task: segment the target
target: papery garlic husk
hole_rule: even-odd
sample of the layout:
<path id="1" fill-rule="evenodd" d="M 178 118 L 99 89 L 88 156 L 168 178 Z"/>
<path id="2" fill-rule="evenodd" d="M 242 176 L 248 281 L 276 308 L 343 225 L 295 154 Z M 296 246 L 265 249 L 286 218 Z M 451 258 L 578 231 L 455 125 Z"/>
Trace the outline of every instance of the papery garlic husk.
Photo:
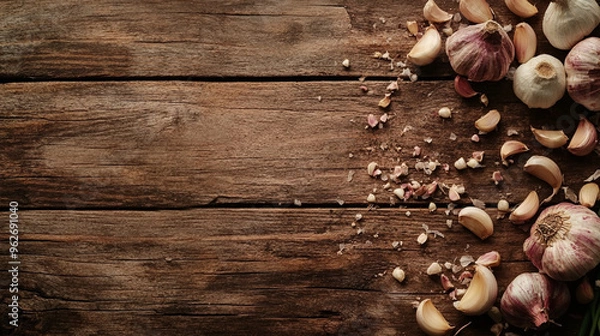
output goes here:
<path id="1" fill-rule="evenodd" d="M 508 140 L 501 146 L 500 153 L 503 165 L 508 166 L 509 164 L 507 158 L 513 155 L 529 151 L 529 148 L 523 143 L 519 141 L 515 140 Z"/>
<path id="2" fill-rule="evenodd" d="M 484 240 L 493 234 L 494 229 L 492 220 L 490 216 L 483 210 L 479 208 L 473 206 L 469 206 L 460 210 L 458 215 L 458 219 L 459 223 L 468 229 L 476 235 L 481 239 Z"/>
<path id="3" fill-rule="evenodd" d="M 451 65 L 455 72 L 466 77 L 470 80 L 475 82 L 492 81 L 498 81 L 505 77 L 508 72 L 511 63 L 514 57 L 514 46 L 510 38 L 501 26 L 496 22 L 491 19 L 483 23 L 468 26 L 457 31 L 446 40 L 446 51 Z"/>
<path id="4" fill-rule="evenodd" d="M 582 186 L 580 190 L 578 199 L 579 199 L 580 204 L 588 208 L 590 208 L 594 206 L 600 195 L 600 187 L 595 183 L 591 182 Z"/>
<path id="5" fill-rule="evenodd" d="M 452 20 L 453 15 L 443 10 L 436 4 L 434 0 L 428 0 L 426 4 L 424 5 L 423 12 L 425 19 L 432 23 L 442 23 Z"/>
<path id="6" fill-rule="evenodd" d="M 566 50 L 571 48 L 578 42 L 591 33 L 600 22 L 600 7 L 595 0 L 553 0 L 548 6 L 544 14 L 542 25 L 542 29 L 544 34 L 552 46 L 559 49 Z"/>
<path id="7" fill-rule="evenodd" d="M 589 37 L 575 45 L 566 57 L 564 66 L 567 78 L 567 91 L 573 100 L 582 105 L 591 111 L 600 111 L 600 37 Z"/>
<path id="8" fill-rule="evenodd" d="M 459 10 L 460 14 L 470 21 L 474 23 L 482 23 L 488 20 L 493 20 L 493 13 L 488 3 L 484 0 L 460 0 L 459 5 Z"/>
<path id="9" fill-rule="evenodd" d="M 442 42 L 441 37 L 435 26 L 431 25 L 425 30 L 423 35 L 419 41 L 415 44 L 407 56 L 407 59 L 414 64 L 420 66 L 431 64 L 435 59 L 439 53 L 442 49 Z"/>
<path id="10" fill-rule="evenodd" d="M 529 126 L 536 140 L 545 147 L 548 148 L 553 149 L 561 147 L 567 143 L 569 139 L 562 130 L 549 130 L 537 129 L 531 126 Z"/>
<path id="11" fill-rule="evenodd" d="M 456 309 L 468 315 L 474 316 L 486 313 L 494 304 L 496 300 L 498 292 L 497 282 L 495 277 L 491 270 L 487 267 L 479 265 L 475 265 L 475 273 L 466 292 L 460 301 L 454 302 L 454 305 Z"/>
<path id="12" fill-rule="evenodd" d="M 513 222 L 515 224 L 521 224 L 525 222 L 534 217 L 538 210 L 540 204 L 538 195 L 536 191 L 531 191 L 522 203 L 513 210 L 509 217 L 509 221 Z"/>
<path id="13" fill-rule="evenodd" d="M 530 157 L 523 167 L 524 171 L 548 183 L 553 189 L 553 193 L 548 197 L 541 202 L 543 203 L 550 201 L 559 191 L 563 181 L 563 176 L 561 171 L 557 164 L 551 159 L 544 156 L 535 155 Z"/>
<path id="14" fill-rule="evenodd" d="M 588 120 L 584 117 L 582 117 L 574 134 L 567 148 L 572 154 L 579 156 L 584 156 L 590 154 L 595 148 L 597 144 L 598 140 L 597 130 L 593 124 Z"/>
<path id="15" fill-rule="evenodd" d="M 423 332 L 430 336 L 442 336 L 447 335 L 450 330 L 454 329 L 454 326 L 451 326 L 448 322 L 434 305 L 430 299 L 425 299 L 419 303 L 416 313 L 416 319 L 419 326 Z"/>
<path id="16" fill-rule="evenodd" d="M 489 252 L 484 254 L 479 257 L 475 262 L 476 264 L 488 267 L 495 267 L 500 265 L 501 259 L 499 252 L 495 251 L 491 251 Z"/>
<path id="17" fill-rule="evenodd" d="M 512 13 L 522 18 L 528 18 L 538 13 L 538 9 L 527 0 L 505 0 L 506 5 Z"/>
<path id="18" fill-rule="evenodd" d="M 530 236 L 525 241 L 523 247 L 525 253 L 532 263 L 541 271 L 557 281 L 572 281 L 580 278 L 597 266 L 600 261 L 600 219 L 597 214 L 583 206 L 564 202 L 544 209 L 530 230 Z"/>
<path id="19" fill-rule="evenodd" d="M 518 275 L 507 287 L 501 299 L 501 303 L 500 308 L 503 316 L 510 325 L 526 329 L 538 329 L 567 312 L 571 299 L 568 287 L 562 282 L 556 281 L 541 273 L 528 272 Z"/>
<path id="20" fill-rule="evenodd" d="M 455 78 L 454 83 L 455 91 L 461 96 L 465 98 L 470 98 L 475 96 L 479 93 L 474 90 L 469 82 L 465 77 L 458 75 Z"/>
<path id="21" fill-rule="evenodd" d="M 484 133 L 488 133 L 494 130 L 501 119 L 500 113 L 495 109 L 493 109 L 475 121 L 475 126 L 479 131 Z"/>
<path id="22" fill-rule="evenodd" d="M 513 83 L 513 89 L 516 96 L 530 108 L 548 108 L 552 106 L 563 97 L 566 87 L 566 76 L 562 62 L 553 56 L 545 54 L 541 54 L 532 58 L 518 67 L 514 74 Z"/>
<path id="23" fill-rule="evenodd" d="M 516 58 L 519 63 L 524 63 L 531 59 L 535 54 L 537 46 L 537 38 L 534 30 L 527 22 L 522 22 L 516 25 L 513 40 L 514 42 Z"/>

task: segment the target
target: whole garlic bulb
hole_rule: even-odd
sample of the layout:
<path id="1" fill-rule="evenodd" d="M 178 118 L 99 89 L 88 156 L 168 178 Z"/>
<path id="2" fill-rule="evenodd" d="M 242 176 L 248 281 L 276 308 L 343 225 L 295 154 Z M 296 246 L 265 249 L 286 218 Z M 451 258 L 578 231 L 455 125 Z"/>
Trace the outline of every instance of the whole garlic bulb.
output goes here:
<path id="1" fill-rule="evenodd" d="M 543 18 L 542 29 L 544 34 L 553 47 L 564 50 L 569 49 L 586 36 L 591 33 L 600 22 L 600 7 L 595 0 L 553 0 L 548 6 Z"/>
<path id="2" fill-rule="evenodd" d="M 600 37 L 590 37 L 574 45 L 565 60 L 565 70 L 567 78 L 567 90 L 572 99 L 576 102 L 581 104 L 591 111 L 600 111 Z"/>
<path id="3" fill-rule="evenodd" d="M 520 65 L 514 73 L 513 84 L 513 89 L 516 96 L 530 108 L 548 108 L 552 106 L 563 97 L 566 86 L 566 77 L 564 68 L 562 62 L 553 56 L 545 54 L 541 54 Z"/>
<path id="4" fill-rule="evenodd" d="M 523 245 L 524 252 L 531 261 L 539 270 L 555 280 L 564 281 L 572 281 L 580 278 L 600 263 L 600 217 L 584 206 L 564 202 L 544 209 L 530 230 L 530 236 L 525 241 Z"/>
<path id="5" fill-rule="evenodd" d="M 446 51 L 451 65 L 455 72 L 466 77 L 470 80 L 475 82 L 492 81 L 497 81 L 505 77 L 508 71 L 515 54 L 514 45 L 510 38 L 501 26 L 496 22 L 491 19 L 483 23 L 468 26 L 457 31 L 446 39 Z"/>

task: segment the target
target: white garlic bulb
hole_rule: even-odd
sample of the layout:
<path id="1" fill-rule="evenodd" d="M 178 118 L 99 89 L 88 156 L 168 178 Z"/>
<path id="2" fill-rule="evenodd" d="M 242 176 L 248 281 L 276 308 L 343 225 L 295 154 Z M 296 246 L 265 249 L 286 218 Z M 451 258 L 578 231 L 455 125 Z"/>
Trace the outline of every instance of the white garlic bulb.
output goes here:
<path id="1" fill-rule="evenodd" d="M 581 104 L 591 111 L 600 111 L 600 37 L 589 37 L 578 43 L 571 49 L 565 60 L 565 70 L 567 77 L 567 90 L 572 99 L 576 102 Z"/>
<path id="2" fill-rule="evenodd" d="M 553 0 L 548 6 L 543 18 L 542 27 L 543 32 L 551 45 L 559 49 L 565 50 L 569 49 L 586 36 L 591 33 L 600 22 L 600 7 L 595 0 Z"/>
<path id="3" fill-rule="evenodd" d="M 554 57 L 546 54 L 541 54 L 531 59 L 518 67 L 514 74 L 513 85 L 513 89 L 516 96 L 530 108 L 548 108 L 552 106 L 563 97 L 566 87 L 566 77 L 563 65 L 561 61 Z"/>

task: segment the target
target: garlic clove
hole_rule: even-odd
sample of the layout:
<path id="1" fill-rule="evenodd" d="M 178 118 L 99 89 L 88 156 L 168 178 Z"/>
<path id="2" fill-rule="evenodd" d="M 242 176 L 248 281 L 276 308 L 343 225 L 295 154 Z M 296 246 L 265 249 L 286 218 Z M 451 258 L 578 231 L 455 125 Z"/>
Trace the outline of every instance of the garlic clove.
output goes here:
<path id="1" fill-rule="evenodd" d="M 553 149 L 561 147 L 567 143 L 569 139 L 562 130 L 547 130 L 537 129 L 531 126 L 529 126 L 536 140 L 545 147 L 548 148 Z"/>
<path id="2" fill-rule="evenodd" d="M 494 130 L 499 122 L 501 118 L 500 114 L 497 109 L 493 109 L 475 121 L 475 126 L 479 131 L 484 133 L 488 133 Z"/>
<path id="3" fill-rule="evenodd" d="M 484 266 L 476 265 L 475 268 L 475 273 L 471 282 L 466 292 L 460 301 L 454 302 L 454 305 L 456 309 L 468 315 L 474 316 L 483 314 L 492 308 L 496 300 L 498 293 L 498 288 L 496 278 L 490 269 Z"/>
<path id="4" fill-rule="evenodd" d="M 442 336 L 447 334 L 451 330 L 455 328 L 450 325 L 437 308 L 435 307 L 430 299 L 425 299 L 419 303 L 416 313 L 416 319 L 419 326 L 423 332 L 430 336 Z"/>
<path id="5" fill-rule="evenodd" d="M 538 11 L 536 7 L 526 0 L 505 0 L 505 3 L 509 10 L 516 15 L 522 18 L 528 18 L 538 13 Z"/>
<path id="6" fill-rule="evenodd" d="M 554 161 L 547 157 L 538 155 L 535 155 L 530 157 L 523 167 L 524 171 L 548 183 L 553 189 L 553 193 L 548 197 L 541 202 L 543 203 L 550 201 L 559 191 L 563 181 L 563 177 L 560 169 Z"/>
<path id="7" fill-rule="evenodd" d="M 476 264 L 488 267 L 496 267 L 500 265 L 501 259 L 499 252 L 495 251 L 491 251 L 489 252 L 484 254 L 479 257 L 475 262 L 475 264 Z"/>
<path id="8" fill-rule="evenodd" d="M 537 46 L 537 38 L 535 32 L 531 26 L 527 22 L 522 22 L 516 25 L 513 40 L 515 48 L 515 52 L 516 58 L 519 63 L 524 63 L 531 59 L 535 54 Z M 526 1 L 524 0 L 513 0 L 516 1 Z"/>
<path id="9" fill-rule="evenodd" d="M 493 14 L 491 9 L 488 3 L 484 0 L 460 0 L 459 5 L 459 10 L 462 16 L 463 16 L 468 20 L 474 23 L 482 23 L 488 20 L 493 20 Z"/>
<path id="10" fill-rule="evenodd" d="M 522 224 L 534 217 L 538 210 L 540 204 L 538 195 L 536 191 L 531 191 L 522 203 L 516 207 L 510 215 L 508 220 L 516 224 Z"/>
<path id="11" fill-rule="evenodd" d="M 593 207 L 598 199 L 600 195 L 600 190 L 599 186 L 595 183 L 591 182 L 586 184 L 581 187 L 579 194 L 579 200 L 580 204 L 589 208 Z"/>
<path id="12" fill-rule="evenodd" d="M 572 154 L 579 156 L 583 156 L 587 155 L 592 152 L 595 148 L 598 141 L 597 131 L 594 125 L 588 120 L 584 117 L 582 117 L 574 134 L 567 148 Z"/>
<path id="13" fill-rule="evenodd" d="M 584 37 L 590 34 L 600 22 L 600 5 L 594 0 L 564 0 L 556 1 L 550 2 L 544 14 L 542 25 L 542 31 L 552 46 L 558 49 L 566 50 L 571 48 Z"/>
<path id="14" fill-rule="evenodd" d="M 552 106 L 563 97 L 566 89 L 566 75 L 562 62 L 553 56 L 546 54 L 542 54 L 532 58 L 518 67 L 514 74 L 513 83 L 513 91 L 518 98 L 530 108 L 548 108 Z"/>
<path id="15" fill-rule="evenodd" d="M 415 44 L 407 56 L 407 59 L 414 64 L 420 66 L 431 64 L 435 59 L 441 50 L 442 48 L 442 42 L 441 37 L 435 26 L 431 25 L 425 30 L 423 35 L 419 41 Z"/>
<path id="16" fill-rule="evenodd" d="M 455 90 L 461 97 L 466 98 L 470 98 L 475 96 L 479 93 L 472 89 L 472 87 L 468 80 L 464 77 L 460 75 L 455 76 L 454 84 Z"/>
<path id="17" fill-rule="evenodd" d="M 423 9 L 423 12 L 425 19 L 432 23 L 442 23 L 452 20 L 453 15 L 443 10 L 436 4 L 434 0 L 428 0 Z"/>
<path id="18" fill-rule="evenodd" d="M 519 141 L 515 140 L 509 140 L 504 143 L 501 148 L 500 153 L 503 165 L 508 166 L 509 164 L 507 158 L 513 155 L 529 151 L 529 148 L 523 143 Z"/>
<path id="19" fill-rule="evenodd" d="M 461 210 L 458 215 L 458 219 L 459 223 L 468 229 L 476 235 L 483 240 L 487 238 L 493 234 L 494 229 L 492 220 L 490 216 L 483 210 L 479 208 L 473 206 L 469 206 L 462 209 Z"/>

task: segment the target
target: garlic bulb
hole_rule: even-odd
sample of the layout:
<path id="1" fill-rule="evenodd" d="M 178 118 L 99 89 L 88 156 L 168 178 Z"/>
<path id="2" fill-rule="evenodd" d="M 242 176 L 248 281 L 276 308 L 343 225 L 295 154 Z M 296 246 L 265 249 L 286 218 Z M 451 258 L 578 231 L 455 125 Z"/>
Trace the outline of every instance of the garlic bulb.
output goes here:
<path id="1" fill-rule="evenodd" d="M 566 57 L 564 66 L 567 78 L 567 90 L 572 99 L 576 102 L 581 104 L 591 111 L 600 111 L 600 37 L 589 37 L 575 45 Z"/>
<path id="2" fill-rule="evenodd" d="M 544 34 L 552 46 L 559 49 L 565 50 L 569 49 L 586 36 L 591 33 L 600 22 L 600 7 L 595 0 L 553 0 L 548 6 L 544 15 L 542 25 L 542 29 Z"/>
<path id="3" fill-rule="evenodd" d="M 446 39 L 446 51 L 451 65 L 455 72 L 466 77 L 470 80 L 475 82 L 490 81 L 497 81 L 505 77 L 508 71 L 515 54 L 514 46 L 510 38 L 501 26 L 496 22 L 491 19 L 483 23 L 468 26 L 457 31 Z"/>
<path id="4" fill-rule="evenodd" d="M 564 202 L 544 209 L 530 230 L 530 236 L 525 241 L 523 247 L 525 254 L 538 269 L 552 278 L 561 281 L 570 281 L 577 280 L 598 265 L 600 261 L 600 218 L 593 211 L 583 206 Z"/>
<path id="5" fill-rule="evenodd" d="M 546 54 L 541 54 L 520 65 L 514 73 L 513 88 L 515 95 L 530 108 L 548 108 L 552 106 L 563 97 L 566 86 L 566 75 L 561 61 L 554 57 Z"/>
<path id="6" fill-rule="evenodd" d="M 514 326 L 526 329 L 537 329 L 549 322 L 563 315 L 568 309 L 570 302 L 570 295 L 568 287 L 564 283 L 556 281 L 541 273 L 522 273 L 515 278 L 507 287 L 501 299 L 501 303 L 500 308 L 504 317 L 508 323 Z"/>

